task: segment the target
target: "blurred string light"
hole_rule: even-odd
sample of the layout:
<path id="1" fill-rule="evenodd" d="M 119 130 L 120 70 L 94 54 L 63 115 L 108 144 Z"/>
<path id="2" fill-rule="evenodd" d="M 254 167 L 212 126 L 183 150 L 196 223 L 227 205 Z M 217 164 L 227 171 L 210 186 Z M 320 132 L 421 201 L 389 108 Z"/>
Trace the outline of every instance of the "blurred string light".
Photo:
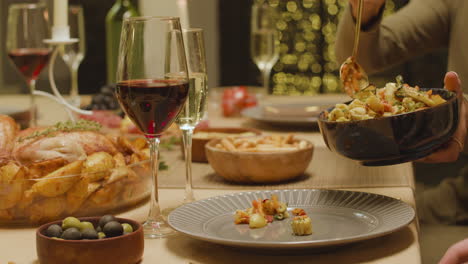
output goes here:
<path id="1" fill-rule="evenodd" d="M 273 69 L 273 95 L 311 95 L 321 93 L 332 93 L 341 92 L 341 85 L 338 75 L 339 66 L 336 60 L 334 49 L 335 37 L 339 19 L 343 12 L 349 0 L 253 0 L 257 2 L 266 2 L 278 10 L 279 16 L 276 27 L 279 32 L 279 42 L 280 57 Z M 388 0 L 386 4 L 384 15 L 391 14 L 396 8 L 394 0 Z"/>

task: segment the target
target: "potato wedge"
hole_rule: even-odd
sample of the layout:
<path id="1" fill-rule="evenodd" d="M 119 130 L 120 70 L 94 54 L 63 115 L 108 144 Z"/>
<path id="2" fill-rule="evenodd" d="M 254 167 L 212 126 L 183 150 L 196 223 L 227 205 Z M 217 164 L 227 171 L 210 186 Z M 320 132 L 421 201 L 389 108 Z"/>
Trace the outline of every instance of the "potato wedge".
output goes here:
<path id="1" fill-rule="evenodd" d="M 66 165 L 42 178 L 36 183 L 32 186 L 32 190 L 43 196 L 48 197 L 53 197 L 61 195 L 68 191 L 80 178 L 79 176 L 68 176 L 71 175 L 76 175 L 80 174 L 82 169 L 83 161 L 78 160 Z"/>
<path id="2" fill-rule="evenodd" d="M 28 166 L 28 178 L 31 179 L 41 178 L 46 175 L 62 167 L 66 164 L 66 160 L 62 158 L 57 158 L 53 159 L 47 160 L 41 162 L 33 163 L 32 164 Z"/>
<path id="3" fill-rule="evenodd" d="M 65 212 L 66 206 L 66 200 L 64 195 L 51 198 L 46 198 L 34 203 L 28 208 L 30 221 L 36 223 L 50 221 L 58 218 Z"/>
<path id="4" fill-rule="evenodd" d="M 114 155 L 113 158 L 115 162 L 115 166 L 116 168 L 119 167 L 126 166 L 125 158 L 122 153 L 118 153 Z"/>
<path id="5" fill-rule="evenodd" d="M 110 174 L 110 170 L 114 168 L 115 162 L 113 156 L 106 152 L 97 152 L 88 156 L 86 160 L 83 165 L 82 173 L 89 179 L 89 182 L 93 182 L 98 181 L 104 178 Z"/>
<path id="6" fill-rule="evenodd" d="M 66 193 L 67 207 L 67 212 L 71 214 L 78 210 L 81 205 L 89 195 L 88 191 L 89 179 L 85 177 L 83 177 Z"/>
<path id="7" fill-rule="evenodd" d="M 0 168 L 0 209 L 6 209 L 10 208 L 14 206 L 21 200 L 26 181 L 25 178 L 25 168 L 17 165 L 13 162 L 11 162 Z"/>
<path id="8" fill-rule="evenodd" d="M 125 166 L 126 167 L 121 167 L 115 168 L 112 172 L 110 176 L 105 182 L 104 184 L 110 184 L 123 179 L 126 178 L 138 180 L 138 177 L 135 172 L 131 169 Z"/>
<path id="9" fill-rule="evenodd" d="M 132 143 L 135 148 L 139 150 L 141 150 L 145 148 L 146 146 L 147 148 L 147 143 L 146 139 L 142 137 L 139 137 L 135 139 Z"/>
<path id="10" fill-rule="evenodd" d="M 33 203 L 35 198 L 38 197 L 37 193 L 31 189 L 24 191 L 21 199 L 17 205 L 17 209 L 18 208 L 22 210 L 29 206 Z"/>
<path id="11" fill-rule="evenodd" d="M 117 203 L 117 196 L 122 189 L 124 185 L 120 183 L 122 182 L 114 182 L 116 183 L 106 185 L 101 188 L 94 193 L 89 197 L 89 201 L 94 205 L 99 207 L 100 206 L 112 206 L 116 201 Z"/>

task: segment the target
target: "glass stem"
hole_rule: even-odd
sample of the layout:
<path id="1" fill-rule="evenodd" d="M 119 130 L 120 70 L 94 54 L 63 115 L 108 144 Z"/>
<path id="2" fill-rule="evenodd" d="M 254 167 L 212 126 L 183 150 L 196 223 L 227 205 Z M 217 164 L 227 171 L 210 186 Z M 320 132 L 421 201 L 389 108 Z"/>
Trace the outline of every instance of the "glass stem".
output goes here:
<path id="1" fill-rule="evenodd" d="M 30 91 L 30 114 L 29 127 L 37 127 L 37 107 L 35 95 L 33 94 L 35 90 L 36 81 L 35 80 L 31 80 L 28 84 Z"/>
<path id="2" fill-rule="evenodd" d="M 72 105 L 78 107 L 80 106 L 80 101 L 78 87 L 78 68 L 74 66 L 73 65 L 70 69 L 71 83 L 70 95 L 70 99 L 69 99 Z"/>
<path id="3" fill-rule="evenodd" d="M 155 222 L 158 221 L 162 221 L 162 217 L 158 200 L 159 196 L 158 195 L 158 180 L 157 178 L 159 166 L 159 145 L 160 141 L 158 137 L 147 137 L 150 147 L 150 155 L 151 171 L 152 185 L 150 205 L 150 209 L 147 221 Z"/>
<path id="4" fill-rule="evenodd" d="M 269 93 L 269 85 L 271 69 L 270 67 L 265 67 L 263 71 L 262 70 L 263 78 L 263 86 L 265 91 L 265 95 L 268 95 Z"/>
<path id="5" fill-rule="evenodd" d="M 183 138 L 184 150 L 184 154 L 186 169 L 186 175 L 185 192 L 184 203 L 187 203 L 195 201 L 192 188 L 192 166 L 191 168 L 192 162 L 192 142 L 193 128 L 189 128 L 187 129 L 182 129 Z"/>

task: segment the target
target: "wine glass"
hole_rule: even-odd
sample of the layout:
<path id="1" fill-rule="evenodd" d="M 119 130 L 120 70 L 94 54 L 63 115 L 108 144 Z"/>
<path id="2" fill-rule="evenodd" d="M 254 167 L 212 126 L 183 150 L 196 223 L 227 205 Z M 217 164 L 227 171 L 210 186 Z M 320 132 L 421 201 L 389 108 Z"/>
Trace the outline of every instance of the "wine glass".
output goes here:
<path id="1" fill-rule="evenodd" d="M 183 134 L 184 151 L 184 155 L 186 167 L 186 179 L 184 203 L 192 202 L 195 200 L 192 189 L 192 170 L 191 166 L 192 160 L 192 138 L 193 132 L 196 126 L 204 116 L 206 108 L 205 103 L 208 90 L 207 81 L 207 74 L 203 30 L 198 28 L 192 28 L 190 29 L 184 29 L 183 34 L 188 67 L 189 79 L 190 85 L 188 99 L 186 104 L 176 121 L 180 128 Z"/>
<path id="2" fill-rule="evenodd" d="M 30 120 L 29 127 L 37 126 L 36 109 L 36 104 L 34 94 L 36 81 L 41 71 L 45 67 L 49 60 L 51 48 L 43 41 L 49 37 L 50 31 L 47 17 L 48 17 L 47 11 L 45 5 L 41 4 L 12 4 L 9 8 L 8 16 L 7 35 L 7 41 L 6 46 L 8 55 L 11 60 L 24 77 L 29 87 L 30 93 Z"/>
<path id="3" fill-rule="evenodd" d="M 70 31 L 70 38 L 78 39 L 78 42 L 68 44 L 60 46 L 60 54 L 63 60 L 67 65 L 69 67 L 71 79 L 71 86 L 69 96 L 70 103 L 78 108 L 80 104 L 79 90 L 78 87 L 78 69 L 84 57 L 86 51 L 85 34 L 84 21 L 83 8 L 79 5 L 70 5 L 69 10 L 68 18 Z"/>
<path id="4" fill-rule="evenodd" d="M 151 196 L 149 216 L 143 226 L 146 238 L 159 238 L 167 236 L 174 232 L 163 220 L 158 202 L 158 186 L 157 181 L 158 165 L 159 137 L 175 120 L 185 104 L 189 90 L 188 72 L 180 23 L 179 18 L 169 17 L 132 17 L 124 19 L 121 36 L 118 61 L 116 95 L 122 108 L 129 117 L 144 134 L 150 146 L 150 157 L 153 183 Z"/>
<path id="5" fill-rule="evenodd" d="M 279 57 L 279 44 L 278 33 L 276 29 L 276 19 L 277 15 L 275 9 L 269 5 L 267 1 L 264 1 L 260 3 L 254 3 L 252 7 L 250 51 L 253 60 L 261 72 L 263 79 L 263 88 L 266 96 L 269 92 L 269 82 L 271 70 Z"/>

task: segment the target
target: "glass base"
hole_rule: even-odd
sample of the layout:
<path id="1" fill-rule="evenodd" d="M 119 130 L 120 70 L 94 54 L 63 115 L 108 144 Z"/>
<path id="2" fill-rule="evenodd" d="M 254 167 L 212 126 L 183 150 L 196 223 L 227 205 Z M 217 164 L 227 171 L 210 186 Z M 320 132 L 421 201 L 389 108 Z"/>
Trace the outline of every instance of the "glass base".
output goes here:
<path id="1" fill-rule="evenodd" d="M 186 204 L 191 203 L 196 201 L 195 197 L 193 196 L 189 197 L 185 197 L 183 201 L 183 204 Z"/>
<path id="2" fill-rule="evenodd" d="M 164 238 L 172 235 L 176 234 L 176 231 L 170 227 L 167 223 L 159 221 L 151 221 L 147 220 L 143 225 L 144 237 L 150 239 Z"/>

